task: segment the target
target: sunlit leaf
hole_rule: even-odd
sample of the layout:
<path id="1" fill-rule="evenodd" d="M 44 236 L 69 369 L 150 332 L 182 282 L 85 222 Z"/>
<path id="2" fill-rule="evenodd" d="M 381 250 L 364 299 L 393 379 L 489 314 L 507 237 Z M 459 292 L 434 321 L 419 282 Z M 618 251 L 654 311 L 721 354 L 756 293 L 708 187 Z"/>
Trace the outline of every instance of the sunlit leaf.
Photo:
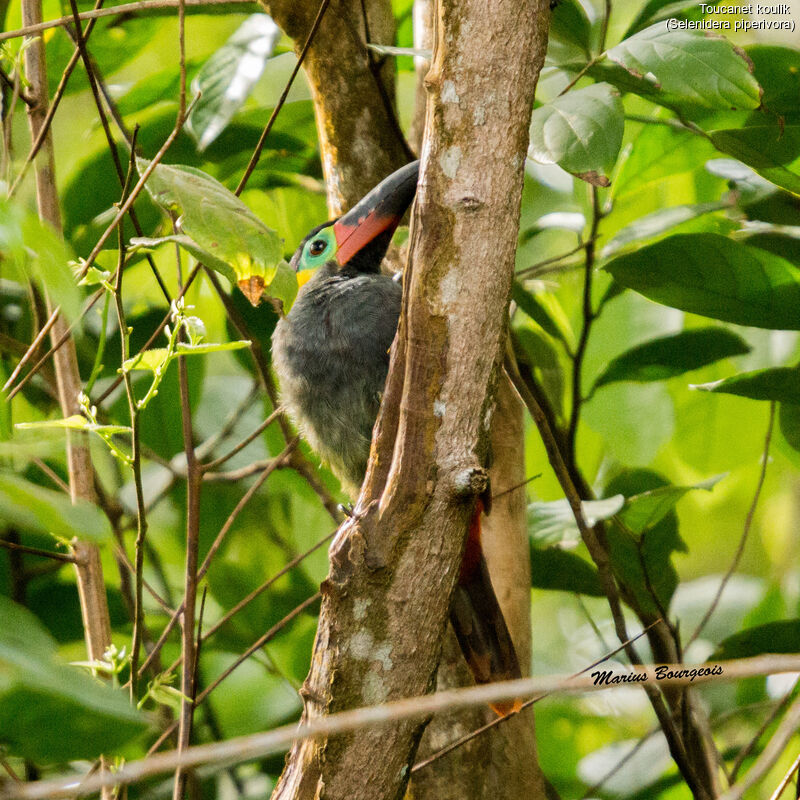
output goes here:
<path id="1" fill-rule="evenodd" d="M 761 103 L 760 88 L 752 73 L 752 65 L 744 54 L 724 38 L 700 35 L 690 31 L 669 31 L 664 23 L 656 23 L 626 39 L 607 52 L 609 59 L 624 68 L 636 79 L 645 83 L 651 92 L 664 93 L 668 98 L 711 108 L 756 109 Z"/>
<path id="2" fill-rule="evenodd" d="M 724 358 L 748 353 L 751 349 L 739 336 L 723 328 L 706 328 L 686 331 L 652 340 L 629 350 L 611 361 L 595 383 L 594 390 L 612 382 L 623 381 L 646 382 L 664 380 L 707 365 Z"/>
<path id="3" fill-rule="evenodd" d="M 218 352 L 238 350 L 249 347 L 252 342 L 244 340 L 220 343 L 202 343 L 192 345 L 178 342 L 174 355 L 170 356 L 168 348 L 154 348 L 147 350 L 125 361 L 122 366 L 123 371 L 153 371 L 165 369 L 170 359 L 183 355 L 203 355 Z"/>
<path id="4" fill-rule="evenodd" d="M 202 151 L 216 139 L 245 101 L 261 76 L 267 61 L 281 36 L 280 30 L 271 17 L 265 14 L 254 14 L 247 18 L 225 43 L 202 67 L 192 83 L 193 94 L 200 93 L 200 98 L 192 109 L 187 122 L 187 129 L 197 142 L 198 150 Z"/>
<path id="5" fill-rule="evenodd" d="M 536 109 L 532 117 L 529 156 L 539 163 L 557 164 L 567 171 L 596 185 L 609 185 L 605 174 L 615 162 L 621 144 L 624 125 L 624 111 L 618 92 L 607 84 L 599 83 L 578 90 L 574 90 Z"/>
<path id="6" fill-rule="evenodd" d="M 675 235 L 631 253 L 616 257 L 605 267 L 619 283 L 640 293 L 654 301 L 686 311 L 737 324 L 776 329 L 800 329 L 800 272 L 790 263 L 779 257 L 760 249 L 746 246 L 717 234 L 699 233 Z"/>
<path id="7" fill-rule="evenodd" d="M 547 502 L 536 502 L 529 504 L 527 515 L 529 536 L 538 547 L 559 543 L 566 544 L 576 544 L 580 538 L 580 533 L 568 500 L 562 500 Z M 608 519 L 620 511 L 626 501 L 622 493 L 606 499 L 582 502 L 582 511 L 586 524 L 590 527 L 600 520 Z"/>
<path id="8" fill-rule="evenodd" d="M 721 380 L 704 384 L 696 385 L 692 388 L 710 392 L 732 394 L 756 400 L 774 401 L 791 404 L 800 403 L 800 367 L 776 367 L 741 374 Z"/>
<path id="9" fill-rule="evenodd" d="M 182 214 L 180 224 L 182 232 L 191 239 L 200 251 L 211 256 L 209 266 L 213 267 L 220 260 L 233 269 L 239 287 L 244 287 L 254 305 L 260 300 L 261 292 L 253 289 L 254 285 L 282 302 L 287 312 L 297 292 L 295 273 L 283 259 L 283 246 L 278 234 L 263 223 L 234 194 L 213 178 L 197 169 L 184 166 L 159 164 L 148 180 L 147 187 L 154 199 L 165 209 Z M 148 162 L 138 159 L 139 169 L 143 172 Z M 272 283 L 279 274 L 279 279 L 273 290 Z"/>
<path id="10" fill-rule="evenodd" d="M 720 475 L 694 485 L 688 486 L 681 486 L 667 485 L 634 495 L 628 498 L 624 507 L 617 516 L 629 530 L 638 535 L 656 526 L 685 494 L 694 490 L 700 490 L 711 491 L 716 484 L 726 476 Z"/>
<path id="11" fill-rule="evenodd" d="M 725 130 L 713 131 L 710 135 L 713 143 L 720 150 L 733 156 L 751 167 L 760 175 L 776 185 L 796 195 L 800 195 L 800 125 L 775 124 Z"/>

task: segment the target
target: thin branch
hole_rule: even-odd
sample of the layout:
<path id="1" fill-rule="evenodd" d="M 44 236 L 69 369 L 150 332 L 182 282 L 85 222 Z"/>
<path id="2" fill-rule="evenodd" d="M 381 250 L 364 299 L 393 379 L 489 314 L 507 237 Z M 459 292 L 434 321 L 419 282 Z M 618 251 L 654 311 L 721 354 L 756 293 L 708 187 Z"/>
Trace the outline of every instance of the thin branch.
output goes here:
<path id="1" fill-rule="evenodd" d="M 313 24 L 293 70 L 265 127 L 242 177 L 235 191 L 237 197 L 241 194 L 257 165 L 266 140 L 273 126 L 275 121 L 287 98 L 292 85 L 306 56 L 315 35 L 321 23 L 330 0 L 322 0 Z"/>
<path id="2" fill-rule="evenodd" d="M 784 776 L 776 789 L 770 797 L 770 800 L 778 800 L 789 785 L 792 779 L 800 768 L 800 756 L 799 754 Z"/>
<path id="3" fill-rule="evenodd" d="M 77 563 L 74 556 L 23 545 L 19 544 L 0 538 L 0 548 L 9 550 L 38 556 L 66 563 Z"/>
<path id="4" fill-rule="evenodd" d="M 129 785 L 153 776 L 183 768 L 240 763 L 282 751 L 296 740 L 317 737 L 326 737 L 383 725 L 396 725 L 400 720 L 415 719 L 462 708 L 479 707 L 496 702 L 545 693 L 581 693 L 631 687 L 629 683 L 610 685 L 599 683 L 590 675 L 577 678 L 563 675 L 551 675 L 449 690 L 318 717 L 300 724 L 294 723 L 268 731 L 192 747 L 181 753 L 174 751 L 157 754 L 121 765 L 113 774 L 91 777 L 78 786 L 84 776 L 74 773 L 57 778 L 15 786 L 0 786 L 0 800 L 44 800 L 48 798 L 80 796 L 96 792 L 104 785 Z M 658 665 L 638 667 L 633 672 L 647 676 L 647 681 L 671 687 L 720 682 L 774 674 L 800 671 L 800 655 L 771 655 L 720 662 L 721 673 L 713 676 L 692 676 L 657 678 Z M 800 722 L 800 698 L 770 743 L 770 757 L 778 757 L 772 750 L 785 747 Z M 673 672 L 697 670 L 697 665 L 663 665 Z M 740 800 L 741 792 L 725 795 L 719 800 Z"/>
<path id="5" fill-rule="evenodd" d="M 182 0 L 142 0 L 138 2 L 127 3 L 104 9 L 98 8 L 93 10 L 80 13 L 80 20 L 92 20 L 112 16 L 127 16 L 142 11 L 148 11 L 156 9 L 177 9 L 180 5 Z M 12 31 L 0 32 L 0 42 L 11 39 L 35 34 L 48 29 L 67 26 L 74 21 L 71 15 L 26 26 Z M 251 4 L 253 0 L 185 0 L 185 7 L 199 7 L 221 5 Z"/>
<path id="6" fill-rule="evenodd" d="M 236 519 L 246 505 L 273 471 L 278 468 L 287 460 L 299 441 L 297 436 L 284 450 L 281 454 L 268 463 L 257 480 L 250 486 L 229 515 L 216 537 L 196 574 L 196 582 L 202 580 L 207 572 L 215 555 Z M 186 605 L 184 600 L 176 609 L 155 646 L 140 669 L 140 676 L 161 648 L 167 636 L 185 610 Z M 196 479 L 200 478 L 198 466 L 198 475 Z"/>
<path id="7" fill-rule="evenodd" d="M 243 440 L 223 455 L 203 465 L 204 472 L 210 472 L 233 457 L 246 447 L 259 436 L 262 432 L 266 430 L 278 416 L 284 413 L 283 407 L 280 407 L 272 412 L 256 429 Z"/>
<path id="8" fill-rule="evenodd" d="M 577 253 L 586 248 L 589 242 L 581 241 L 577 246 L 566 252 L 543 260 L 521 270 L 518 270 L 515 274 L 516 278 L 524 277 L 529 275 L 534 276 L 541 273 L 544 268 L 557 263 Z"/>
<path id="9" fill-rule="evenodd" d="M 766 744 L 761 754 L 745 776 L 743 780 L 730 788 L 717 800 L 741 800 L 749 790 L 762 784 L 763 780 L 773 767 L 791 740 L 795 736 L 800 725 L 800 696 L 794 701 L 778 728 Z"/>
<path id="10" fill-rule="evenodd" d="M 545 692 L 537 695 L 521 705 L 519 709 L 509 714 L 494 719 L 490 722 L 454 741 L 422 761 L 415 764 L 412 768 L 412 774 L 421 770 L 489 730 L 501 724 L 506 720 L 510 719 L 541 700 L 551 695 L 551 692 Z M 641 637 L 658 622 L 656 621 L 626 642 L 621 644 L 616 648 L 606 653 L 600 658 L 581 670 L 572 674 L 570 678 L 576 678 L 608 660 Z"/>
<path id="11" fill-rule="evenodd" d="M 762 463 L 755 491 L 744 525 L 734 557 L 727 571 L 722 580 L 713 600 L 699 624 L 687 642 L 686 647 L 692 644 L 700 635 L 716 609 L 727 584 L 737 568 L 744 551 L 765 480 L 769 456 L 769 451 L 774 427 L 775 409 L 775 401 L 770 403 L 768 424 L 762 456 Z"/>
<path id="12" fill-rule="evenodd" d="M 8 378 L 1 391 L 6 392 L 11 387 L 18 376 L 21 370 L 30 358 L 34 356 L 45 338 L 56 321 L 60 312 L 60 306 L 57 306 L 50 315 L 45 324 L 33 340 L 28 348 Z"/>
<path id="13" fill-rule="evenodd" d="M 784 711 L 791 701 L 793 693 L 799 681 L 795 680 L 792 687 L 766 717 L 756 733 L 745 746 L 740 749 L 730 770 L 730 782 L 735 783 L 738 773 L 744 762 L 755 749 L 759 741 L 765 732 Z"/>

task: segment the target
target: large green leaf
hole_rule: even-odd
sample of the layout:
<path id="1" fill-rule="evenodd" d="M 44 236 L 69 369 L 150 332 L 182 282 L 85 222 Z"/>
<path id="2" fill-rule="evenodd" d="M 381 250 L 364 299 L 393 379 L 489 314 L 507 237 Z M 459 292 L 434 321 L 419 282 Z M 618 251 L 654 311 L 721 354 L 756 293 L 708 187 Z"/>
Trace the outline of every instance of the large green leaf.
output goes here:
<path id="1" fill-rule="evenodd" d="M 800 195 L 800 125 L 783 125 L 776 122 L 775 124 L 715 131 L 710 134 L 712 142 L 720 150 L 731 155 L 750 166 L 759 174 L 774 184 L 796 195 Z"/>
<path id="2" fill-rule="evenodd" d="M 532 542 L 530 555 L 531 561 L 531 585 L 536 588 L 572 592 L 593 596 L 603 596 L 604 592 L 596 568 L 577 554 L 555 547 L 538 548 Z"/>
<path id="3" fill-rule="evenodd" d="M 738 50 L 726 39 L 719 37 L 708 37 L 688 31 L 669 31 L 664 23 L 656 23 L 626 39 L 607 52 L 608 57 L 645 85 L 647 94 L 663 95 L 664 102 L 675 104 L 685 103 L 711 108 L 755 109 L 761 104 L 760 88 L 752 73 L 752 66 L 742 51 Z"/>
<path id="4" fill-rule="evenodd" d="M 283 260 L 283 247 L 280 237 L 252 213 L 246 205 L 223 185 L 202 171 L 187 166 L 159 164 L 147 181 L 148 191 L 160 206 L 170 211 L 181 213 L 180 226 L 183 233 L 191 239 L 197 249 L 191 249 L 196 256 L 198 251 L 209 255 L 208 266 L 213 267 L 220 261 L 226 263 L 235 273 L 238 284 L 255 305 L 260 298 L 260 288 L 280 300 L 288 312 L 297 291 L 297 284 L 293 269 Z M 149 163 L 139 158 L 139 168 L 142 173 Z"/>
<path id="5" fill-rule="evenodd" d="M 718 646 L 710 660 L 722 660 L 752 657 L 768 653 L 795 653 L 800 652 L 800 619 L 774 621 L 742 630 L 723 640 Z"/>
<path id="6" fill-rule="evenodd" d="M 666 485 L 637 494 L 627 498 L 625 505 L 618 515 L 618 519 L 623 523 L 628 530 L 636 534 L 642 534 L 654 527 L 669 513 L 683 496 L 691 490 L 701 490 L 710 491 L 725 475 L 718 475 L 698 484 L 687 486 Z"/>
<path id="7" fill-rule="evenodd" d="M 800 402 L 785 402 L 780 404 L 779 409 L 779 425 L 781 432 L 789 446 L 796 451 L 800 452 Z"/>
<path id="8" fill-rule="evenodd" d="M 747 48 L 747 53 L 754 66 L 754 74 L 763 90 L 762 104 L 767 111 L 786 117 L 795 118 L 800 114 L 800 104 L 797 99 L 800 95 L 800 51 L 794 48 L 767 44 L 758 44 Z"/>
<path id="9" fill-rule="evenodd" d="M 77 538 L 101 541 L 110 537 L 111 529 L 108 520 L 99 508 L 85 501 L 79 501 L 74 505 L 66 494 L 45 488 L 6 472 L 0 472 L 0 521 L 27 531 L 44 534 L 52 534 L 63 539 Z"/>
<path id="10" fill-rule="evenodd" d="M 281 35 L 279 28 L 268 14 L 254 14 L 247 18 L 221 48 L 215 52 L 203 66 L 192 83 L 193 94 L 200 93 L 200 98 L 193 108 L 187 121 L 187 130 L 194 137 L 201 152 L 215 140 L 246 100 L 259 78 Z"/>
<path id="11" fill-rule="evenodd" d="M 78 759 L 92 759 L 101 754 L 109 754 L 147 729 L 147 718 L 133 708 L 123 692 L 114 690 L 75 667 L 69 667 L 57 660 L 55 643 L 33 614 L 0 595 L 0 742 L 14 755 L 22 756 L 43 764 Z"/>
<path id="12" fill-rule="evenodd" d="M 533 543 L 538 546 L 545 546 L 555 544 L 576 544 L 580 539 L 580 534 L 570 505 L 567 499 L 547 502 L 534 502 L 529 505 L 527 511 L 528 533 Z M 625 501 L 624 495 L 618 493 L 605 499 L 581 502 L 582 511 L 585 522 L 590 527 L 602 520 L 607 520 L 620 511 Z"/>
<path id="13" fill-rule="evenodd" d="M 539 163 L 554 164 L 596 185 L 609 185 L 605 174 L 614 164 L 621 144 L 624 126 L 624 111 L 618 92 L 606 83 L 597 83 L 582 89 L 574 90 L 536 109 L 532 117 L 529 156 Z"/>
<path id="14" fill-rule="evenodd" d="M 652 239 L 681 224 L 713 212 L 721 210 L 728 206 L 724 203 L 705 203 L 701 204 L 688 204 L 663 208 L 639 218 L 616 233 L 603 249 L 601 254 L 603 258 L 607 258 L 617 253 L 627 245 L 643 240 Z"/>
<path id="15" fill-rule="evenodd" d="M 724 358 L 748 353 L 751 349 L 739 336 L 723 328 L 707 328 L 686 331 L 652 340 L 629 350 L 611 361 L 595 382 L 594 391 L 604 385 L 619 381 L 646 382 L 664 380 L 707 365 Z"/>
<path id="16" fill-rule="evenodd" d="M 800 403 L 800 367 L 776 367 L 740 374 L 733 377 L 710 383 L 698 385 L 694 387 L 701 390 L 719 393 L 733 394 L 751 399 L 773 401 L 791 404 Z"/>
<path id="17" fill-rule="evenodd" d="M 553 9 L 551 13 L 549 33 L 551 39 L 574 45 L 581 49 L 586 56 L 590 56 L 591 42 L 591 24 L 583 7 L 578 0 L 562 0 Z"/>
<path id="18" fill-rule="evenodd" d="M 65 318 L 72 320 L 78 316 L 82 300 L 82 294 L 70 265 L 73 255 L 61 237 L 48 225 L 40 221 L 37 215 L 12 201 L 2 199 L 0 203 L 0 261 L 4 266 L 4 277 L 11 277 L 24 284 L 29 280 L 35 281 L 42 288 L 46 290 L 54 305 L 60 306 Z"/>
<path id="19" fill-rule="evenodd" d="M 737 324 L 766 328 L 799 330 L 800 326 L 800 273 L 793 265 L 781 258 L 758 248 L 752 248 L 716 234 L 700 233 L 672 236 L 629 254 L 618 256 L 605 267 L 621 285 L 639 292 L 654 301 L 686 311 Z"/>
<path id="20" fill-rule="evenodd" d="M 685 551 L 686 547 L 679 534 L 677 516 L 669 504 L 660 505 L 661 501 L 675 499 L 675 495 L 652 495 L 656 490 L 672 488 L 660 475 L 649 470 L 628 470 L 615 477 L 605 488 L 606 495 L 622 494 L 629 498 L 639 497 L 644 505 L 639 510 L 648 512 L 641 514 L 632 506 L 630 520 L 633 524 L 641 521 L 644 525 L 641 533 L 619 525 L 613 520 L 607 524 L 607 534 L 611 561 L 614 571 L 643 609 L 652 613 L 659 613 L 668 606 L 678 582 L 677 574 L 671 560 L 674 551 Z"/>

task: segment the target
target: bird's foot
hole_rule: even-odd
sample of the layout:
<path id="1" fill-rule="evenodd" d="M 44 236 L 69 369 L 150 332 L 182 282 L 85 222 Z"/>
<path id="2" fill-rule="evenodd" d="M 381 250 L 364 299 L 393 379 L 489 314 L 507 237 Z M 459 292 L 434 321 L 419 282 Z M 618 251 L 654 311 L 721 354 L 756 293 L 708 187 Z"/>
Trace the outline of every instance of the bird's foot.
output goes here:
<path id="1" fill-rule="evenodd" d="M 350 518 L 354 516 L 354 508 L 352 504 L 338 504 L 338 510 L 342 512 L 346 517 Z"/>

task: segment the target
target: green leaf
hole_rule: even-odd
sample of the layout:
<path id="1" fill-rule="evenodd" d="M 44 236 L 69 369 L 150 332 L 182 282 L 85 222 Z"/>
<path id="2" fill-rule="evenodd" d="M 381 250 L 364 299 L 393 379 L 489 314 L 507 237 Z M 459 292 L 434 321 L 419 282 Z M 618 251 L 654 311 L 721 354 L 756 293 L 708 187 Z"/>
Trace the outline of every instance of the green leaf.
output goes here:
<path id="1" fill-rule="evenodd" d="M 551 13 L 549 35 L 553 38 L 568 44 L 572 44 L 580 48 L 587 57 L 590 55 L 591 43 L 591 24 L 582 5 L 576 0 L 561 0 Z"/>
<path id="2" fill-rule="evenodd" d="M 170 211 L 182 213 L 180 228 L 203 253 L 210 256 L 208 266 L 213 268 L 220 260 L 232 269 L 240 287 L 247 287 L 253 280 L 270 295 L 272 281 L 279 275 L 274 296 L 283 303 L 287 311 L 297 292 L 296 281 L 292 282 L 293 271 L 283 259 L 283 247 L 279 236 L 256 217 L 243 202 L 216 180 L 199 170 L 187 166 L 159 164 L 151 175 L 147 184 L 148 190 L 159 205 Z M 142 173 L 148 162 L 140 158 L 137 162 Z M 261 297 L 258 291 L 256 302 Z"/>
<path id="3" fill-rule="evenodd" d="M 70 265 L 74 259 L 73 253 L 53 228 L 39 220 L 38 216 L 11 201 L 0 200 L 0 260 L 4 267 L 4 277 L 12 277 L 23 284 L 29 280 L 35 281 L 41 289 L 45 289 L 54 305 L 60 306 L 63 314 L 69 320 L 75 320 L 81 311 L 82 295 Z"/>
<path id="4" fill-rule="evenodd" d="M 247 18 L 221 48 L 215 52 L 203 66 L 192 83 L 193 94 L 202 94 L 187 119 L 187 129 L 197 143 L 198 150 L 202 152 L 216 139 L 246 100 L 259 79 L 281 35 L 279 28 L 268 14 L 253 14 Z"/>
<path id="5" fill-rule="evenodd" d="M 697 385 L 693 387 L 700 390 L 718 393 L 732 394 L 751 399 L 773 401 L 792 404 L 800 402 L 800 367 L 778 367 L 764 369 L 741 374 L 715 382 Z"/>
<path id="6" fill-rule="evenodd" d="M 796 451 L 800 452 L 800 403 L 788 403 L 784 402 L 779 405 L 779 425 L 781 432 L 789 446 Z"/>
<path id="7" fill-rule="evenodd" d="M 646 84 L 649 94 L 653 91 L 666 95 L 665 102 L 693 104 L 709 108 L 755 109 L 761 104 L 761 89 L 752 73 L 752 65 L 742 51 L 738 50 L 726 39 L 719 37 L 708 37 L 688 31 L 668 31 L 664 23 L 657 23 L 626 39 L 607 52 L 608 58 L 625 69 L 636 79 Z"/>
<path id="8" fill-rule="evenodd" d="M 615 254 L 629 244 L 639 241 L 654 238 L 667 231 L 685 222 L 728 207 L 727 203 L 706 203 L 674 206 L 663 208 L 639 218 L 619 231 L 615 235 L 602 250 L 601 257 L 607 258 Z"/>
<path id="9" fill-rule="evenodd" d="M 532 117 L 529 156 L 537 162 L 547 164 L 556 163 L 564 169 L 596 185 L 608 185 L 609 181 L 605 174 L 614 164 L 621 144 L 624 126 L 624 110 L 618 92 L 606 83 L 597 83 L 582 89 L 574 90 L 536 109 Z"/>
<path id="10" fill-rule="evenodd" d="M 633 534 L 613 521 L 609 522 L 606 529 L 612 566 L 615 573 L 643 609 L 652 613 L 660 613 L 660 607 L 667 609 L 678 582 L 677 574 L 671 561 L 672 554 L 676 551 L 685 551 L 686 547 L 679 534 L 677 517 L 673 508 L 668 508 L 663 516 L 640 534 Z M 622 494 L 629 498 L 639 495 L 646 495 L 641 499 L 644 520 L 656 520 L 661 509 L 660 502 L 665 499 L 656 494 L 651 501 L 647 494 L 671 485 L 661 476 L 650 470 L 638 469 L 625 471 L 613 479 L 605 488 L 605 494 Z M 630 522 L 637 523 L 636 518 L 632 517 Z"/>
<path id="11" fill-rule="evenodd" d="M 207 252 L 197 245 L 189 236 L 179 234 L 160 237 L 133 237 L 130 241 L 132 246 L 146 250 L 152 250 L 170 242 L 176 243 L 199 261 L 223 275 L 232 283 L 237 283 L 237 277 L 231 266 L 218 258 L 212 253 Z"/>
<path id="12" fill-rule="evenodd" d="M 539 547 L 558 543 L 573 544 L 580 540 L 580 536 L 571 507 L 566 499 L 548 502 L 536 502 L 529 504 L 527 511 L 528 531 L 532 541 Z M 598 521 L 609 519 L 621 510 L 625 501 L 623 494 L 618 494 L 601 500 L 582 501 L 582 510 L 585 521 L 590 528 Z"/>
<path id="13" fill-rule="evenodd" d="M 649 0 L 643 6 L 626 31 L 623 38 L 626 39 L 635 33 L 657 22 L 671 18 L 681 18 L 700 19 L 703 15 L 698 3 L 693 0 Z M 716 5 L 715 0 L 706 5 Z"/>
<path id="14" fill-rule="evenodd" d="M 800 649 L 800 619 L 791 619 L 771 622 L 749 628 L 738 632 L 728 637 L 721 642 L 712 656 L 709 660 L 723 660 L 752 657 L 768 653 L 797 653 Z"/>
<path id="15" fill-rule="evenodd" d="M 522 375 L 529 371 L 544 390 L 556 414 L 560 417 L 563 406 L 564 376 L 560 361 L 552 340 L 531 323 L 525 320 L 515 319 L 512 326 L 512 344 Z"/>
<path id="16" fill-rule="evenodd" d="M 646 382 L 664 380 L 707 365 L 722 359 L 751 352 L 749 346 L 737 335 L 723 328 L 706 328 L 686 331 L 652 340 L 631 349 L 611 361 L 596 381 L 592 392 L 600 387 L 618 381 Z"/>
<path id="17" fill-rule="evenodd" d="M 651 300 L 686 311 L 737 324 L 766 328 L 800 330 L 800 272 L 786 260 L 758 248 L 752 248 L 717 234 L 698 233 L 672 236 L 634 252 L 616 257 L 604 267 L 621 285 L 639 292 Z"/>
<path id="18" fill-rule="evenodd" d="M 694 485 L 684 486 L 667 485 L 631 496 L 627 500 L 625 506 L 617 516 L 629 530 L 635 534 L 641 534 L 656 526 L 687 492 L 694 490 L 701 490 L 710 491 L 726 475 L 719 475 Z"/>
<path id="19" fill-rule="evenodd" d="M 569 346 L 574 343 L 568 319 L 554 294 L 550 292 L 538 292 L 530 291 L 522 282 L 515 280 L 512 289 L 512 297 L 521 310 L 537 323 L 543 330 L 551 336 Z"/>
<path id="20" fill-rule="evenodd" d="M 155 348 L 144 351 L 138 355 L 123 362 L 122 370 L 128 372 L 137 370 L 144 371 L 155 371 L 159 369 L 165 369 L 171 359 L 183 355 L 205 355 L 209 353 L 238 350 L 249 347 L 252 342 L 245 340 L 220 343 L 204 343 L 192 345 L 184 343 L 178 343 L 174 354 L 170 358 L 168 348 Z"/>
<path id="21" fill-rule="evenodd" d="M 63 493 L 45 488 L 4 472 L 0 472 L 0 521 L 27 531 L 48 535 L 52 534 L 62 539 L 70 540 L 75 537 L 82 540 L 103 541 L 111 537 L 111 528 L 107 518 L 99 508 L 86 501 L 80 500 L 73 504 L 68 496 Z"/>
<path id="22" fill-rule="evenodd" d="M 800 106 L 797 101 L 800 96 L 800 51 L 793 48 L 774 45 L 759 44 L 747 47 L 747 53 L 753 64 L 755 77 L 763 89 L 762 105 L 768 112 L 790 118 L 800 116 Z"/>
<path id="23" fill-rule="evenodd" d="M 531 586 L 542 589 L 574 592 L 591 596 L 605 596 L 596 568 L 578 555 L 564 550 L 558 547 L 536 547 L 532 542 L 530 555 L 531 559 Z"/>
<path id="24" fill-rule="evenodd" d="M 774 184 L 796 195 L 800 195 L 800 125 L 782 125 L 776 124 L 715 131 L 711 132 L 710 137 L 715 147 L 749 165 L 760 175 Z"/>
<path id="25" fill-rule="evenodd" d="M 56 644 L 33 614 L 0 595 L 0 742 L 13 754 L 44 764 L 80 759 L 93 759 L 103 753 L 109 754 L 145 731 L 148 719 L 133 709 L 123 691 L 116 691 L 82 671 L 59 662 L 56 655 Z"/>

